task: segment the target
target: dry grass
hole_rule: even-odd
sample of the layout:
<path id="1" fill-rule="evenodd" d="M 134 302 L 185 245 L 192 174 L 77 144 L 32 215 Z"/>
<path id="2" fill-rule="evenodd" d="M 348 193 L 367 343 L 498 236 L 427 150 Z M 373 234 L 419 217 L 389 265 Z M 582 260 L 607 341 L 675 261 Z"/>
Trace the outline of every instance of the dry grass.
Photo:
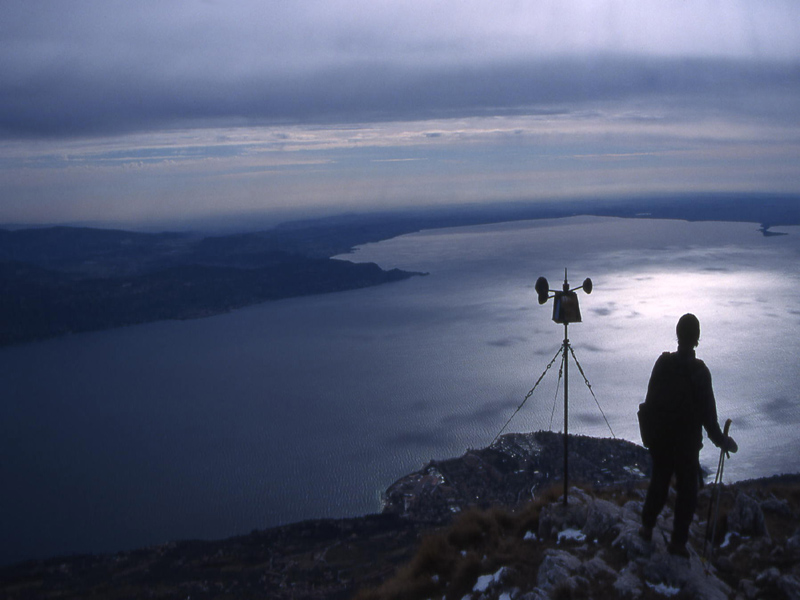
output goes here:
<path id="1" fill-rule="evenodd" d="M 560 492 L 557 487 L 545 491 L 535 500 L 516 512 L 495 508 L 486 510 L 470 509 L 459 515 L 445 532 L 425 537 L 412 561 L 398 571 L 396 575 L 377 588 L 362 591 L 356 596 L 356 600 L 420 600 L 433 597 L 460 599 L 472 589 L 480 575 L 494 572 L 502 566 L 510 567 L 508 584 L 512 586 L 529 587 L 533 584 L 545 547 L 541 544 L 534 544 L 524 541 L 525 534 L 530 531 L 537 532 L 541 507 L 558 499 Z"/>
<path id="2" fill-rule="evenodd" d="M 554 484 L 541 491 L 534 500 L 515 512 L 495 507 L 487 510 L 470 509 L 458 516 L 447 530 L 441 533 L 425 537 L 412 561 L 379 587 L 361 591 L 355 600 L 421 600 L 433 597 L 459 600 L 472 589 L 480 575 L 494 572 L 502 566 L 509 567 L 507 586 L 528 589 L 535 587 L 538 568 L 547 549 L 554 547 L 554 542 L 532 543 L 523 540 L 527 532 L 537 532 L 542 507 L 556 502 L 562 494 L 561 484 Z M 640 499 L 635 489 L 593 490 L 583 484 L 582 489 L 621 505 L 631 499 Z M 576 597 L 572 589 L 565 587 L 553 591 L 562 599 Z"/>

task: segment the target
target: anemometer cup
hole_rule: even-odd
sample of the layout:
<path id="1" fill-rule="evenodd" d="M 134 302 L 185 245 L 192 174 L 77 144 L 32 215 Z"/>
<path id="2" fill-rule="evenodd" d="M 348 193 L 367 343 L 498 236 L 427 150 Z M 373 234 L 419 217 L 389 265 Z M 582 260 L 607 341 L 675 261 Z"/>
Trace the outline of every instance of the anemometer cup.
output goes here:
<path id="1" fill-rule="evenodd" d="M 545 277 L 539 277 L 536 282 L 535 286 L 535 290 L 538 295 L 538 301 L 540 305 L 546 303 L 549 298 L 549 283 Z"/>

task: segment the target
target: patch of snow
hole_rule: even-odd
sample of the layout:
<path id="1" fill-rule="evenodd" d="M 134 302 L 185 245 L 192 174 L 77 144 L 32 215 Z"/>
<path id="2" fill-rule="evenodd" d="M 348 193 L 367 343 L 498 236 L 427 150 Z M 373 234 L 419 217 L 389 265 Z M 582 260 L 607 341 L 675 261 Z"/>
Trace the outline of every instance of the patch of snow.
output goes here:
<path id="1" fill-rule="evenodd" d="M 561 543 L 562 540 L 566 540 L 579 542 L 583 542 L 585 539 L 585 534 L 581 531 L 577 529 L 566 529 L 558 533 L 558 542 L 556 543 Z"/>
<path id="2" fill-rule="evenodd" d="M 500 581 L 504 575 L 506 568 L 502 567 L 494 573 L 495 574 L 479 576 L 477 581 L 473 588 L 473 592 L 485 592 L 489 586 Z"/>
<path id="3" fill-rule="evenodd" d="M 669 597 L 677 595 L 680 591 L 680 588 L 669 586 L 663 583 L 654 584 L 649 582 L 645 582 L 648 587 L 657 593 Z"/>
<path id="4" fill-rule="evenodd" d="M 730 532 L 730 531 L 726 533 L 725 538 L 723 542 L 720 546 L 720 548 L 725 548 L 729 545 L 731 540 L 734 535 L 736 535 L 735 532 Z"/>
<path id="5" fill-rule="evenodd" d="M 479 576 L 477 581 L 473 588 L 473 592 L 483 592 L 487 590 L 489 586 L 494 580 L 492 575 L 482 575 L 484 576 Z"/>
<path id="6" fill-rule="evenodd" d="M 527 541 L 528 540 L 538 541 L 537 540 L 537 535 L 533 532 L 528 530 L 525 534 L 523 539 Z"/>
<path id="7" fill-rule="evenodd" d="M 511 600 L 511 594 L 508 592 L 503 592 L 498 598 L 498 600 Z"/>

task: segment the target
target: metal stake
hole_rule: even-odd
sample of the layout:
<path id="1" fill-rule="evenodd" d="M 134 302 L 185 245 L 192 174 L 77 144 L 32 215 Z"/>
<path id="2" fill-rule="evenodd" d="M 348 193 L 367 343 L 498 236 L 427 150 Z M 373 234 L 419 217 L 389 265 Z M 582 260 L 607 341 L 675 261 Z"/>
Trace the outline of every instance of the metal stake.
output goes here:
<path id="1" fill-rule="evenodd" d="M 568 331 L 568 324 L 565 322 L 564 327 L 565 334 L 563 346 L 564 350 L 564 506 L 568 506 L 568 362 L 569 364 L 568 355 L 569 346 Z"/>

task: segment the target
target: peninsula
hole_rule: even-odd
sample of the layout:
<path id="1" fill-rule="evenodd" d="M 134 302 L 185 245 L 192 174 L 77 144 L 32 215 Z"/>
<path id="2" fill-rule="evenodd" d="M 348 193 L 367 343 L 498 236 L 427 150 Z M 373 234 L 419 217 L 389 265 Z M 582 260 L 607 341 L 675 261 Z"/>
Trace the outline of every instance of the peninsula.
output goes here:
<path id="1" fill-rule="evenodd" d="M 788 195 L 711 194 L 606 200 L 597 199 L 475 204 L 385 211 L 286 222 L 267 230 L 221 235 L 180 232 L 149 233 L 80 227 L 0 228 L 0 346 L 14 344 L 85 331 L 93 331 L 160 320 L 204 317 L 267 301 L 321 293 L 343 291 L 402 280 L 422 273 L 382 269 L 376 265 L 335 259 L 359 246 L 419 230 L 583 215 L 630 218 L 675 219 L 694 221 L 726 220 L 761 224 L 755 230 L 766 236 L 781 235 L 770 228 L 800 224 L 800 197 Z"/>

